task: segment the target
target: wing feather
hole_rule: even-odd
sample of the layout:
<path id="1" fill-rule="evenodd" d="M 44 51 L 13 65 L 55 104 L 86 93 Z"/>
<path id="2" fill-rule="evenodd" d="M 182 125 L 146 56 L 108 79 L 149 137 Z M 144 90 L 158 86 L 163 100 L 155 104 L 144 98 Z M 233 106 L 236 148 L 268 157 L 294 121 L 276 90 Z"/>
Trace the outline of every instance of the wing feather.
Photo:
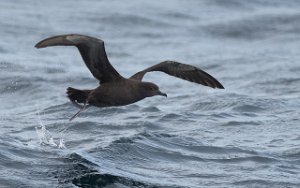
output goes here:
<path id="1" fill-rule="evenodd" d="M 135 74 L 131 77 L 131 79 L 142 80 L 144 76 L 147 72 L 158 71 L 163 72 L 169 75 L 173 76 L 192 82 L 204 85 L 210 87 L 214 88 L 225 89 L 224 88 L 220 82 L 212 76 L 207 73 L 204 71 L 194 66 L 177 62 L 173 61 L 164 61 L 148 68 Z"/>
<path id="2" fill-rule="evenodd" d="M 110 63 L 107 56 L 105 49 L 104 42 L 100 39 L 95 38 L 83 35 L 73 34 L 68 34 L 66 35 L 60 35 L 47 38 L 41 41 L 34 46 L 37 48 L 43 48 L 51 46 L 73 46 L 77 47 L 86 65 L 94 77 L 98 79 L 102 83 L 108 82 L 112 82 L 121 78 L 123 78 L 114 68 Z"/>

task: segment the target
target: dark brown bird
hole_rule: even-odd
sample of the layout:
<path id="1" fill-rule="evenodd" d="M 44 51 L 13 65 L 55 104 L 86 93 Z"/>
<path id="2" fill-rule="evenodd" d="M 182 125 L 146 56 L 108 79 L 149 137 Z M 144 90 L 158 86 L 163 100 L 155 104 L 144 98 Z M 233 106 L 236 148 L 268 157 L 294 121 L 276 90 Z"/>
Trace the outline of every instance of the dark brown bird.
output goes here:
<path id="1" fill-rule="evenodd" d="M 193 66 L 173 61 L 164 61 L 139 72 L 129 78 L 125 78 L 118 73 L 110 63 L 107 57 L 104 45 L 104 41 L 96 38 L 77 34 L 69 34 L 65 35 L 54 36 L 41 41 L 34 46 L 37 48 L 42 48 L 50 46 L 76 46 L 78 49 L 86 65 L 94 77 L 100 81 L 100 86 L 94 89 L 88 90 L 81 90 L 69 87 L 67 91 L 68 98 L 77 106 L 81 108 L 69 121 L 73 119 L 89 105 L 100 107 L 119 106 L 131 104 L 148 97 L 159 95 L 167 97 L 167 94 L 161 92 L 155 83 L 141 81 L 146 73 L 154 71 L 160 71 L 179 78 L 214 88 L 224 89 L 224 87 L 212 76 L 198 68 Z M 83 105 L 77 104 L 79 103 L 83 103 Z"/>

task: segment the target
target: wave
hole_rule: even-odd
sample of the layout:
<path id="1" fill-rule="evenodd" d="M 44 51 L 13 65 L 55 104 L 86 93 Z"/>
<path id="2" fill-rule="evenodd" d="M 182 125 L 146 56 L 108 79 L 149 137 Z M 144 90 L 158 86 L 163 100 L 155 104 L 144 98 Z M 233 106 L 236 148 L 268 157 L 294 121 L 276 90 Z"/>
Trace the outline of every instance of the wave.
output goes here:
<path id="1" fill-rule="evenodd" d="M 66 184 L 71 183 L 76 186 L 81 187 L 107 187 L 116 186 L 120 187 L 120 186 L 129 188 L 133 187 L 148 188 L 160 188 L 161 186 L 143 182 L 135 180 L 131 178 L 124 177 L 107 173 L 102 173 L 95 169 L 96 164 L 92 163 L 76 153 L 72 153 L 67 157 L 63 160 L 70 165 L 66 165 L 61 169 L 64 171 L 60 171 L 58 175 L 59 180 L 62 184 Z M 165 187 L 170 187 L 168 186 L 162 186 Z"/>
<path id="2" fill-rule="evenodd" d="M 223 178 L 229 176 L 225 172 L 211 173 L 206 174 L 199 173 L 193 174 L 189 173 L 183 175 L 185 168 L 190 168 L 191 163 L 195 165 L 199 168 L 204 168 L 200 166 L 221 164 L 222 166 L 231 165 L 239 165 L 245 168 L 252 168 L 252 162 L 259 166 L 282 164 L 282 158 L 277 156 L 268 155 L 254 151 L 235 147 L 219 147 L 199 144 L 199 141 L 186 137 L 180 137 L 170 134 L 166 134 L 143 132 L 130 137 L 123 137 L 114 141 L 109 145 L 102 148 L 97 148 L 97 151 L 93 149 L 86 153 L 74 153 L 65 158 L 72 165 L 71 169 L 63 169 L 62 181 L 71 182 L 75 185 L 80 187 L 97 186 L 104 187 L 108 186 L 143 187 L 189 187 L 187 183 L 182 184 L 176 181 L 174 184 L 166 183 L 168 178 L 172 179 L 178 176 L 201 177 L 206 179 Z M 183 163 L 187 166 L 176 169 L 177 164 Z M 163 177 L 163 179 L 157 179 L 149 178 L 153 175 Z M 232 183 L 237 185 L 245 183 L 242 181 Z M 157 166 L 156 164 L 164 163 L 164 167 Z"/>
<path id="3" fill-rule="evenodd" d="M 297 187 L 300 185 L 297 183 L 293 183 L 285 181 L 276 181 L 261 179 L 251 179 L 249 180 L 244 180 L 238 181 L 232 184 L 233 186 L 237 186 L 258 187 L 291 187 Z"/>
<path id="4" fill-rule="evenodd" d="M 236 19 L 237 20 L 228 21 L 225 23 L 219 23 L 207 25 L 201 28 L 209 34 L 217 37 L 235 39 L 254 40 L 258 40 L 265 39 L 278 36 L 278 37 L 288 35 L 295 36 L 299 33 L 300 27 L 300 14 L 296 13 L 292 14 L 267 14 L 257 15 L 249 17 Z"/>
<path id="5" fill-rule="evenodd" d="M 144 160 L 145 159 L 155 161 L 159 159 L 161 160 L 163 159 L 169 162 L 174 161 L 183 160 L 192 161 L 190 160 L 201 161 L 224 162 L 252 161 L 256 162 L 260 161 L 262 162 L 267 161 L 271 162 L 276 161 L 275 157 L 268 157 L 251 150 L 242 149 L 235 147 L 217 147 L 213 146 L 201 145 L 198 141 L 188 138 L 173 136 L 175 135 L 164 134 L 148 133 L 144 132 L 128 138 L 122 137 L 114 141 L 109 145 L 102 149 L 102 152 L 109 152 L 110 157 L 117 158 L 125 152 L 130 152 L 130 155 L 127 153 L 127 157 Z M 124 158 L 121 160 L 126 160 L 126 157 Z"/>
<path id="6" fill-rule="evenodd" d="M 160 186 L 146 184 L 141 182 L 126 178 L 109 174 L 101 174 L 96 172 L 94 173 L 88 173 L 75 178 L 72 181 L 73 184 L 79 187 L 100 187 L 113 186 L 111 185 L 126 187 L 130 188 L 134 187 L 147 188 L 159 188 Z"/>

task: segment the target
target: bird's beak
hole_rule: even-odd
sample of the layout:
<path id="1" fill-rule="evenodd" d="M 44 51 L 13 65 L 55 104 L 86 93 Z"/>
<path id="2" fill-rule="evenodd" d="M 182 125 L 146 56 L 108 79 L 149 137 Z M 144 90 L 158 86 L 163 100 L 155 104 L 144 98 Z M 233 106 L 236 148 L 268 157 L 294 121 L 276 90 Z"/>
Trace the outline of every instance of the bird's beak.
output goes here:
<path id="1" fill-rule="evenodd" d="M 160 91 L 158 91 L 158 95 L 164 96 L 167 97 L 167 94 Z"/>

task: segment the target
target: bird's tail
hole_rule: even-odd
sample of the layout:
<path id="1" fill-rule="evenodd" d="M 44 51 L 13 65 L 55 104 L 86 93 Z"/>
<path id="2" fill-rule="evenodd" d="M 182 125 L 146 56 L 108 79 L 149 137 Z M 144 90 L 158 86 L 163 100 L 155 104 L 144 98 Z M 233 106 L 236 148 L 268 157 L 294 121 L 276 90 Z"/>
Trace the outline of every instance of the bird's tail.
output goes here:
<path id="1" fill-rule="evenodd" d="M 92 90 L 81 90 L 69 87 L 68 87 L 66 92 L 68 96 L 69 99 L 73 102 L 82 103 L 86 103 L 87 101 L 88 96 L 91 91 Z"/>

